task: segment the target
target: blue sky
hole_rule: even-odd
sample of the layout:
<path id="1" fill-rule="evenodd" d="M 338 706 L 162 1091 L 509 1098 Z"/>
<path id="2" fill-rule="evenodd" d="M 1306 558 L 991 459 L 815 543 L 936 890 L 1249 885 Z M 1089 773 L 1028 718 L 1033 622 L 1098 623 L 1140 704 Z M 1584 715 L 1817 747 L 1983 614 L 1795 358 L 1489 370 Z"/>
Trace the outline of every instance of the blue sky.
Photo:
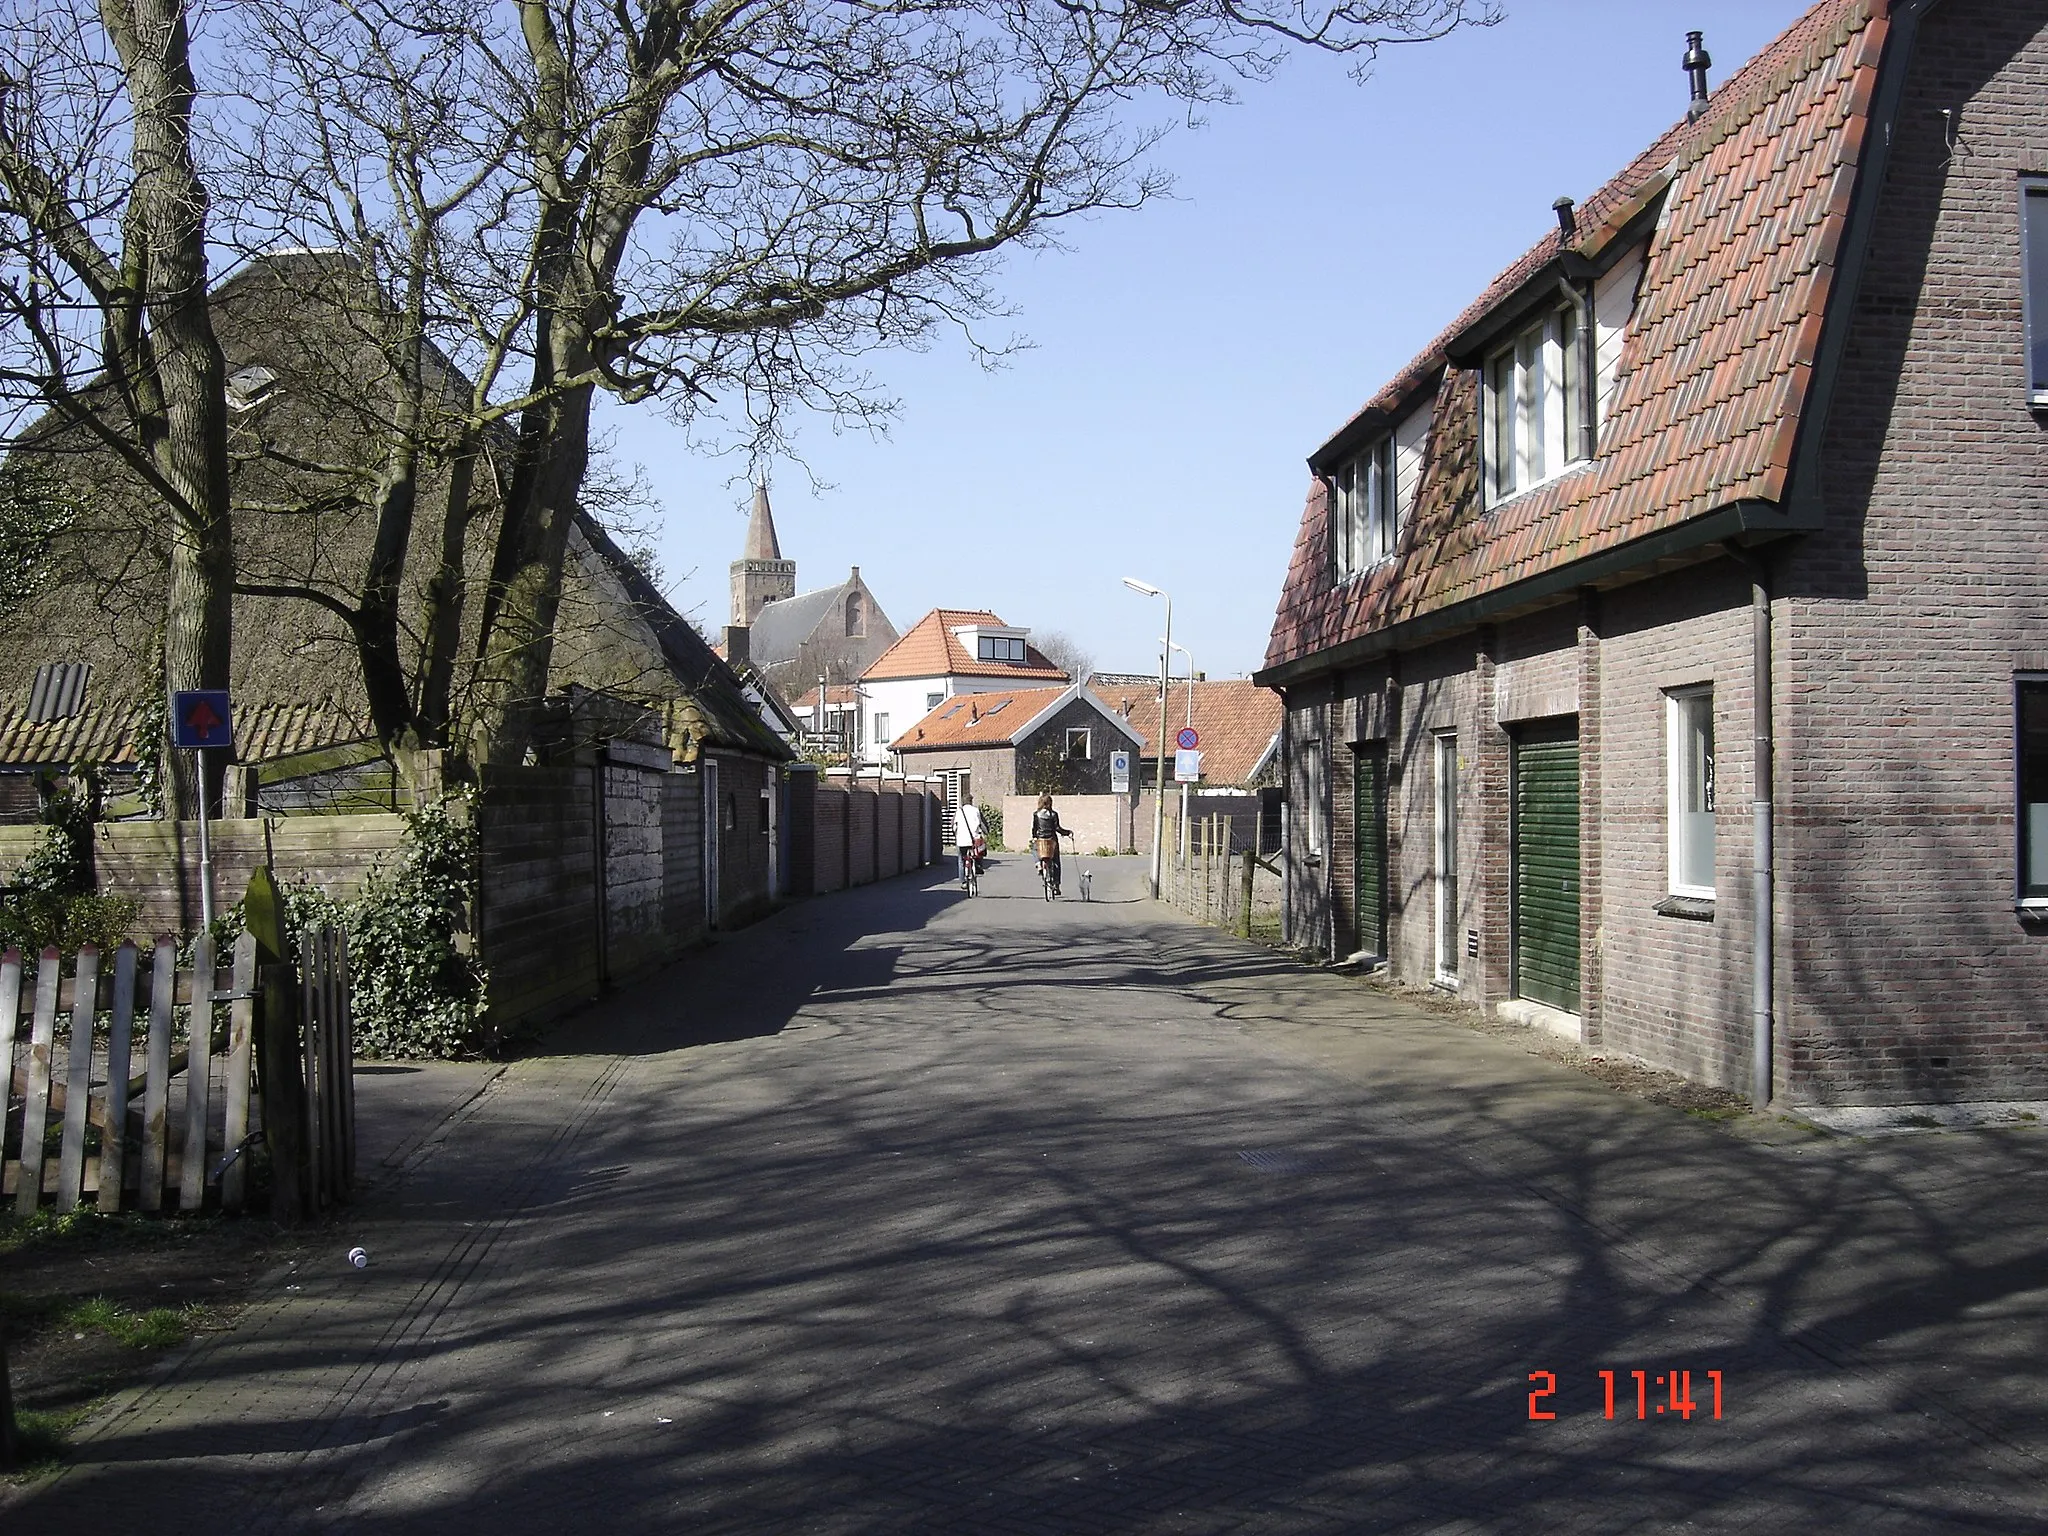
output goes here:
<path id="1" fill-rule="evenodd" d="M 1175 637 L 1210 677 L 1244 676 L 1260 664 L 1307 485 L 1306 456 L 1552 222 L 1555 197 L 1588 195 L 1685 111 L 1684 32 L 1703 28 L 1717 86 L 1808 7 L 1799 0 L 1512 0 L 1503 25 L 1385 54 L 1363 86 L 1338 61 L 1298 57 L 1198 130 L 1170 136 L 1159 158 L 1177 177 L 1176 200 L 1067 229 L 1064 250 L 1019 255 L 1000 280 L 1015 315 L 987 328 L 1033 345 L 990 374 L 954 339 L 868 364 L 903 411 L 886 439 L 805 423 L 797 445 L 809 467 L 778 463 L 771 488 L 784 555 L 797 561 L 801 590 L 835 583 L 855 564 L 900 628 L 935 606 L 992 608 L 1012 623 L 1069 634 L 1107 671 L 1157 668 L 1160 606 L 1120 585 L 1131 574 L 1172 593 Z M 642 465 L 665 514 L 658 543 L 676 602 L 713 631 L 727 619 L 727 564 L 739 554 L 750 492 L 729 482 L 737 463 L 690 454 L 681 432 L 644 408 L 612 408 L 617 458 Z"/>

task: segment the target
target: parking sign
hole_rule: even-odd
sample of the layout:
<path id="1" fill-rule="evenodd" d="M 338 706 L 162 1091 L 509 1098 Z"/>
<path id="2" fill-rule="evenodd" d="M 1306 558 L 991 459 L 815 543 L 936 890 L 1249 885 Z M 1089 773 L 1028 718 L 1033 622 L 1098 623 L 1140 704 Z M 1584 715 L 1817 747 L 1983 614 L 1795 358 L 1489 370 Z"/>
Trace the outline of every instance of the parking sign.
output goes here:
<path id="1" fill-rule="evenodd" d="M 1127 794 L 1130 789 L 1131 767 L 1131 754 L 1127 751 L 1114 751 L 1110 756 L 1111 792 L 1117 794 Z"/>

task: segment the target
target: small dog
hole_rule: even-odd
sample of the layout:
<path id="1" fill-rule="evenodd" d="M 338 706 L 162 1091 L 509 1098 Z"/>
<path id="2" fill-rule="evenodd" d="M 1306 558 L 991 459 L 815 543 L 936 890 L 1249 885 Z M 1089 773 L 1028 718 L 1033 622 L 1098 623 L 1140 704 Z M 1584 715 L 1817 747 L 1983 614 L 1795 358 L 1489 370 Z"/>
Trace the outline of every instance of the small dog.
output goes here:
<path id="1" fill-rule="evenodd" d="M 1079 875 L 1081 896 L 1084 902 L 1091 900 L 1090 889 L 1092 877 L 1092 872 L 1084 868 Z"/>

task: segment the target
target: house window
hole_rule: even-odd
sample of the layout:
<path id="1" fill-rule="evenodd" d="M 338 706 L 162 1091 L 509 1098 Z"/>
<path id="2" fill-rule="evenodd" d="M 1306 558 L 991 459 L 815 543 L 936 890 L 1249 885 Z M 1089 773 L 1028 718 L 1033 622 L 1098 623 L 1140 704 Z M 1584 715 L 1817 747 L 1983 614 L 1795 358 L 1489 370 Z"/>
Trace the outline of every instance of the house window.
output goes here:
<path id="1" fill-rule="evenodd" d="M 2048 904 L 2048 676 L 2020 681 L 2018 685 L 2018 758 L 2021 897 L 2031 903 Z"/>
<path id="2" fill-rule="evenodd" d="M 1712 689 L 1694 688 L 1667 693 L 1668 866 L 1670 891 L 1673 895 L 1712 898 L 1714 894 L 1716 833 L 1715 828 L 1716 773 Z"/>
<path id="3" fill-rule="evenodd" d="M 1067 728 L 1066 733 L 1066 759 L 1071 760 L 1089 760 L 1091 756 L 1091 732 L 1089 728 Z"/>
<path id="4" fill-rule="evenodd" d="M 876 744 L 884 744 L 892 739 L 890 727 L 890 715 L 886 713 L 879 713 L 874 716 L 874 728 L 873 737 Z"/>
<path id="5" fill-rule="evenodd" d="M 1323 744 L 1320 739 L 1312 739 L 1304 743 L 1303 776 L 1303 838 L 1305 854 L 1311 860 L 1319 860 L 1324 848 L 1324 775 Z"/>
<path id="6" fill-rule="evenodd" d="M 928 712 L 938 707 L 945 697 L 942 693 L 928 693 L 925 697 L 925 707 Z"/>
<path id="7" fill-rule="evenodd" d="M 1585 457 L 1584 349 L 1576 306 L 1567 304 L 1550 311 L 1485 363 L 1483 382 L 1484 456 L 1488 500 L 1501 500 L 1532 488 Z"/>
<path id="8" fill-rule="evenodd" d="M 2048 181 L 2022 182 L 2023 215 L 2022 240 L 2025 275 L 2024 314 L 2027 347 L 2029 404 L 2048 408 Z"/>
<path id="9" fill-rule="evenodd" d="M 845 602 L 845 633 L 847 637 L 865 637 L 865 615 L 862 594 L 856 592 L 848 595 Z"/>
<path id="10" fill-rule="evenodd" d="M 1453 984 L 1458 977 L 1460 950 L 1458 939 L 1458 757 L 1456 736 L 1448 732 L 1435 736 L 1434 901 L 1435 965 L 1437 980 Z"/>
<path id="11" fill-rule="evenodd" d="M 1025 642 L 1020 638 L 983 635 L 978 638 L 978 659 L 985 661 L 1021 662 L 1025 660 Z"/>
<path id="12" fill-rule="evenodd" d="M 1335 515 L 1332 543 L 1337 579 L 1344 580 L 1363 572 L 1392 554 L 1399 529 L 1394 440 L 1390 435 L 1341 465 L 1332 477 Z"/>

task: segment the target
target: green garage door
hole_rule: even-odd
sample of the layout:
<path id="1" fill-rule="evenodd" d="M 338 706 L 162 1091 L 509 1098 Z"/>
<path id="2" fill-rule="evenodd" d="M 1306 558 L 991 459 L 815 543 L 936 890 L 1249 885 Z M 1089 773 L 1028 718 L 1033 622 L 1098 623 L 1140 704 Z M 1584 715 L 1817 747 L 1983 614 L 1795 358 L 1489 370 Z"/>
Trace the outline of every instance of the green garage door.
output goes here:
<path id="1" fill-rule="evenodd" d="M 1355 772 L 1354 867 L 1355 910 L 1357 914 L 1357 949 L 1373 956 L 1385 955 L 1384 890 L 1385 839 L 1384 750 L 1376 747 L 1357 751 Z"/>
<path id="2" fill-rule="evenodd" d="M 1580 904 L 1578 746 L 1575 725 L 1536 727 L 1524 733 L 1515 745 L 1513 864 L 1515 952 L 1515 992 L 1520 996 L 1572 1012 L 1580 1008 L 1579 930 Z"/>

